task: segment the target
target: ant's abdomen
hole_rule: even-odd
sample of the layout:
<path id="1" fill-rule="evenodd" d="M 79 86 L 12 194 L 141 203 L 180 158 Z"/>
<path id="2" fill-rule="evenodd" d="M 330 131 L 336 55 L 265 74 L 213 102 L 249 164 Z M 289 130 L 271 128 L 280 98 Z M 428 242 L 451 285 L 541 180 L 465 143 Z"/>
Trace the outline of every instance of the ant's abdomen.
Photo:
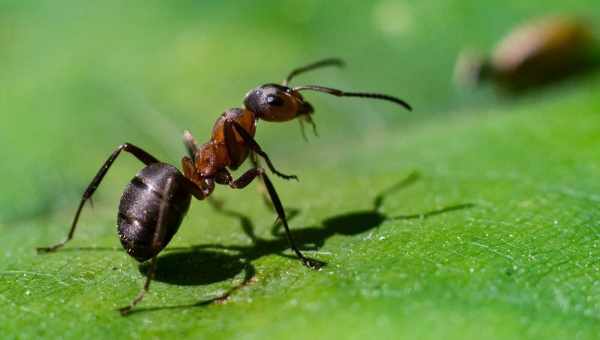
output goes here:
<path id="1" fill-rule="evenodd" d="M 177 231 L 189 207 L 191 196 L 185 186 L 185 179 L 178 169 L 170 165 L 161 163 L 153 163 L 143 169 L 130 181 L 123 194 L 119 205 L 118 222 L 118 232 L 121 242 L 127 253 L 140 262 L 151 258 L 162 250 L 169 242 Z M 156 231 L 159 226 L 159 217 L 162 208 L 162 215 L 161 222 L 162 231 L 157 244 L 153 244 Z"/>

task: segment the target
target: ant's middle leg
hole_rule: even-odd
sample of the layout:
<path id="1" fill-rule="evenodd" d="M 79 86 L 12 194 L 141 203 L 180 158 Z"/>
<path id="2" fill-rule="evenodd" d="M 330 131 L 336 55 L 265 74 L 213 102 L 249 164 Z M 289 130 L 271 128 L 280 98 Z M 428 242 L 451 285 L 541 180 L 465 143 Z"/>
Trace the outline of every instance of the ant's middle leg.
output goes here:
<path id="1" fill-rule="evenodd" d="M 140 148 L 130 143 L 126 143 L 119 146 L 109 157 L 105 162 L 86 189 L 82 197 L 73 220 L 67 237 L 64 241 L 48 247 L 41 247 L 37 248 L 37 252 L 52 252 L 64 246 L 67 242 L 71 240 L 74 234 L 80 214 L 85 203 L 93 194 L 99 185 L 113 163 L 122 151 L 125 151 L 131 154 L 146 165 L 159 162 L 156 158 Z"/>
<path id="2" fill-rule="evenodd" d="M 274 210 L 274 208 L 272 204 L 268 195 L 266 187 L 264 183 L 260 177 L 259 179 L 258 191 L 261 196 L 264 203 L 270 210 Z M 251 151 L 249 156 L 251 164 L 252 164 L 252 168 L 261 168 L 260 160 L 259 159 L 257 155 L 254 151 Z"/>
<path id="3" fill-rule="evenodd" d="M 292 249 L 297 256 L 302 262 L 306 266 L 313 269 L 320 269 L 324 264 L 323 262 L 305 257 L 297 246 L 293 238 L 288 225 L 285 211 L 277 193 L 273 185 L 263 169 L 261 168 L 253 168 L 242 174 L 239 178 L 228 183 L 231 188 L 240 189 L 245 187 L 252 182 L 255 178 L 259 177 L 263 180 L 272 203 L 278 215 L 279 219 L 283 225 L 289 242 Z"/>
<path id="4" fill-rule="evenodd" d="M 261 176 L 259 177 L 258 191 L 262 198 L 263 202 L 269 210 L 273 211 L 275 210 L 268 194 L 267 189 Z M 250 160 L 253 168 L 261 168 L 260 160 L 252 150 L 250 153 Z M 297 215 L 300 212 L 296 209 L 288 207 L 287 214 L 288 221 Z M 277 236 L 278 232 L 282 226 L 281 222 L 278 219 L 273 226 L 271 234 Z"/>

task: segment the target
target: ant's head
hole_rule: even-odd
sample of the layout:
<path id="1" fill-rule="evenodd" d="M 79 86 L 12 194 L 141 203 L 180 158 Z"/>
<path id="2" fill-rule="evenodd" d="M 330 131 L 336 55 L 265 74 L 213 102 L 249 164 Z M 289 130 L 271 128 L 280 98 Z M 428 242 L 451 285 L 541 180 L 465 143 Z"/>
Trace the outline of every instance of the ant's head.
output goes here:
<path id="1" fill-rule="evenodd" d="M 314 111 L 312 105 L 304 100 L 300 93 L 287 86 L 276 84 L 265 84 L 250 91 L 246 96 L 244 100 L 244 104 L 246 108 L 255 113 L 257 118 L 267 121 L 279 122 L 288 121 L 298 117 L 311 115 Z"/>
<path id="2" fill-rule="evenodd" d="M 326 59 L 292 70 L 285 79 L 282 85 L 276 84 L 266 84 L 254 89 L 247 94 L 244 100 L 244 104 L 247 109 L 255 113 L 256 117 L 267 121 L 281 122 L 298 118 L 305 138 L 303 126 L 303 121 L 311 124 L 316 135 L 316 127 L 312 117 L 314 110 L 310 103 L 306 102 L 300 93 L 302 91 L 313 91 L 320 92 L 340 97 L 358 97 L 375 99 L 388 101 L 399 105 L 411 111 L 411 106 L 403 100 L 392 96 L 377 93 L 355 92 L 348 92 L 332 88 L 316 85 L 309 85 L 290 87 L 288 85 L 292 78 L 299 74 L 325 66 L 343 66 L 343 62 L 339 59 L 334 58 Z"/>

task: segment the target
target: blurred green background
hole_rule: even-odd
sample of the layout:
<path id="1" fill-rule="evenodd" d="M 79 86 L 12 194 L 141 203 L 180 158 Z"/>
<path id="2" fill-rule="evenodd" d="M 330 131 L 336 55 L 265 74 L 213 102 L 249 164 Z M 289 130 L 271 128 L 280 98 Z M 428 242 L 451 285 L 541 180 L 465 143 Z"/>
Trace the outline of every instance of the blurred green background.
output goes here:
<path id="1" fill-rule="evenodd" d="M 0 333 L 4 338 L 79 337 L 302 338 L 395 338 L 422 339 L 453 338 L 595 338 L 600 332 L 600 222 L 599 201 L 600 76 L 590 75 L 518 98 L 499 97 L 490 86 L 472 92 L 455 90 L 451 80 L 456 55 L 466 46 L 488 51 L 514 25 L 541 15 L 559 13 L 579 14 L 593 22 L 600 18 L 598 1 L 312 1 L 211 2 L 191 1 L 1 1 L 0 6 L 0 186 L 0 230 L 2 234 L 0 268 Z M 199 141 L 207 140 L 216 117 L 227 108 L 240 106 L 245 92 L 260 84 L 281 81 L 290 69 L 331 55 L 346 59 L 346 69 L 325 69 L 298 77 L 295 84 L 311 83 L 351 90 L 379 91 L 404 98 L 416 108 L 411 114 L 386 103 L 337 98 L 315 93 L 305 94 L 315 108 L 320 137 L 303 142 L 296 122 L 281 124 L 259 123 L 256 137 L 282 171 L 300 175 L 300 184 L 274 180 L 284 204 L 300 212 L 291 222 L 293 230 L 319 228 L 323 248 L 307 253 L 330 263 L 322 272 L 310 272 L 293 260 L 270 253 L 252 261 L 256 281 L 235 293 L 225 305 L 186 306 L 215 296 L 242 281 L 241 257 L 230 251 L 203 252 L 190 246 L 210 243 L 254 247 L 235 218 L 214 211 L 203 202 L 195 202 L 163 261 L 166 278 L 156 282 L 140 307 L 151 308 L 123 319 L 113 309 L 128 303 L 144 282 L 136 263 L 121 252 L 114 227 L 117 203 L 123 188 L 141 165 L 127 155 L 117 161 L 98 192 L 93 210 L 86 206 L 71 250 L 40 257 L 32 249 L 63 239 L 83 189 L 111 151 L 122 142 L 128 141 L 177 166 L 182 155 L 181 132 L 189 128 Z M 218 187 L 215 194 L 229 209 L 248 217 L 260 239 L 274 239 L 269 233 L 274 217 L 253 187 L 238 193 Z M 371 211 L 374 199 L 416 170 L 419 179 L 385 197 L 380 216 Z M 366 210 L 371 219 L 343 218 Z M 402 217 L 373 223 L 373 216 Z M 359 233 L 341 233 L 344 222 Z M 444 209 L 467 204 L 474 207 L 450 211 Z"/>

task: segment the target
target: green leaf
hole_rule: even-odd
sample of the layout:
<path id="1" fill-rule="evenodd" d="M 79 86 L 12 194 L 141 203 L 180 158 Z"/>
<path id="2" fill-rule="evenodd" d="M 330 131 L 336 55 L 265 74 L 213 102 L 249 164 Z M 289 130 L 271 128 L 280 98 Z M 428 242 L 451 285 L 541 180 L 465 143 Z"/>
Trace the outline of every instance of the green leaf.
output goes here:
<path id="1" fill-rule="evenodd" d="M 320 339 L 343 338 L 472 339 L 540 338 L 595 339 L 600 332 L 600 183 L 596 180 L 600 169 L 600 76 L 589 76 L 515 100 L 499 99 L 487 89 L 469 95 L 456 93 L 448 84 L 455 52 L 471 42 L 488 46 L 514 22 L 545 10 L 566 8 L 562 2 L 498 2 L 493 23 L 481 18 L 491 10 L 488 3 L 448 1 L 432 3 L 358 3 L 353 6 L 308 1 L 299 9 L 291 3 L 256 6 L 245 2 L 213 5 L 107 1 L 94 4 L 8 1 L 0 12 L 0 57 L 7 69 L 0 75 L 3 85 L 0 130 L 2 165 L 0 292 L 0 334 L 7 338 L 267 338 Z M 182 129 L 190 129 L 200 141 L 205 140 L 216 117 L 226 108 L 240 102 L 245 91 L 263 82 L 278 81 L 292 67 L 329 55 L 339 55 L 351 62 L 344 71 L 324 70 L 297 80 L 350 89 L 379 90 L 406 98 L 416 109 L 408 114 L 391 105 L 311 94 L 321 137 L 304 144 L 296 124 L 258 124 L 257 139 L 281 171 L 299 175 L 301 182 L 273 180 L 288 212 L 293 233 L 306 255 L 328 263 L 320 272 L 307 269 L 296 260 L 281 232 L 272 232 L 275 214 L 266 207 L 254 185 L 240 192 L 218 187 L 214 196 L 224 203 L 220 212 L 205 202 L 194 202 L 178 234 L 158 259 L 158 272 L 149 292 L 131 316 L 122 318 L 115 309 L 127 305 L 141 289 L 148 269 L 127 256 L 119 244 L 115 226 L 117 203 L 125 184 L 142 166 L 125 154 L 118 159 L 99 189 L 93 209 L 86 205 L 74 240 L 55 254 L 37 255 L 33 248 L 57 243 L 65 237 L 81 192 L 115 146 L 129 140 L 176 166 L 184 152 L 180 144 Z M 385 25 L 389 13 L 404 13 L 405 26 Z M 577 1 L 574 10 L 587 8 L 596 2 Z"/>

